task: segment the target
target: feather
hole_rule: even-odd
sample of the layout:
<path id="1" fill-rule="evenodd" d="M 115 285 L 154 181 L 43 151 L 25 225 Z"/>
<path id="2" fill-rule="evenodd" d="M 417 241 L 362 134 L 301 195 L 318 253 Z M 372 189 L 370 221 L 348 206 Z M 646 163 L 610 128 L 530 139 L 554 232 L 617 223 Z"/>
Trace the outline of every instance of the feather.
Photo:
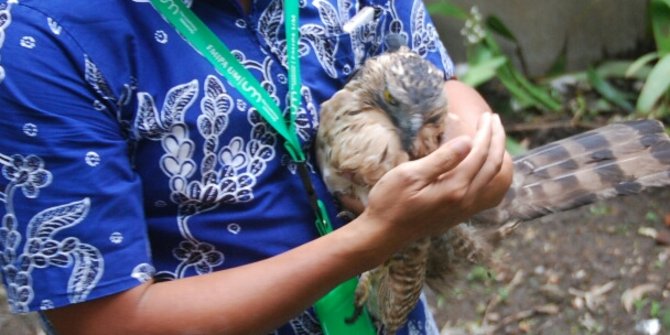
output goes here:
<path id="1" fill-rule="evenodd" d="M 470 265 L 487 261 L 492 249 L 522 221 L 619 195 L 635 194 L 649 187 L 670 185 L 670 142 L 660 122 L 647 120 L 615 124 L 578 135 L 537 148 L 515 159 L 513 185 L 499 206 L 475 216 L 471 223 L 460 224 L 441 236 L 418 241 L 395 254 L 382 265 L 363 274 L 356 293 L 356 307 L 360 309 L 364 305 L 382 322 L 386 332 L 392 333 L 406 322 L 408 314 L 417 304 L 424 282 L 438 290 L 448 287 L 448 283 L 459 278 Z M 326 185 L 345 205 L 354 202 L 367 204 L 367 193 L 385 173 L 402 162 L 423 157 L 436 149 L 442 141 L 446 113 L 442 74 L 417 54 L 402 46 L 397 50 L 367 60 L 342 90 L 321 105 L 321 122 L 316 141 L 317 160 Z M 422 123 L 418 125 L 417 118 L 422 118 Z"/>
<path id="2" fill-rule="evenodd" d="M 488 224 L 502 224 L 508 221 L 525 221 L 555 212 L 570 209 L 615 196 L 636 194 L 648 188 L 670 185 L 670 141 L 661 122 L 650 120 L 642 120 L 613 124 L 542 146 L 514 159 L 514 169 L 513 184 L 501 204 L 476 216 L 474 222 Z"/>
<path id="3" fill-rule="evenodd" d="M 670 185 L 670 141 L 661 122 L 650 120 L 641 120 L 613 124 L 541 146 L 515 158 L 513 183 L 502 202 L 496 207 L 476 215 L 472 220 L 472 224 L 462 223 L 443 235 L 432 239 L 425 281 L 432 290 L 444 293 L 475 264 L 490 262 L 490 252 L 522 222 L 613 197 L 636 194 L 648 188 Z"/>
<path id="4" fill-rule="evenodd" d="M 446 233 L 432 238 L 428 256 L 426 271 L 426 284 L 435 291 L 446 294 L 446 290 L 452 288 L 454 283 L 462 279 L 463 276 L 473 265 L 487 262 L 493 249 L 489 239 L 481 230 L 464 223 L 456 226 L 451 229 Z"/>

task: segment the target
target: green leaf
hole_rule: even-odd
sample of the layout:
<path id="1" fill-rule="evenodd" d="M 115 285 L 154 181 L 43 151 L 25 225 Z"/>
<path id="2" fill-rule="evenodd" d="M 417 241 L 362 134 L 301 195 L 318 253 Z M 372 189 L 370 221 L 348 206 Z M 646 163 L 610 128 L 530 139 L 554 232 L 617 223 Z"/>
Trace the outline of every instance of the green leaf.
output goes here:
<path id="1" fill-rule="evenodd" d="M 526 148 L 522 145 L 516 140 L 512 138 L 508 137 L 506 139 L 506 148 L 510 155 L 515 156 L 522 154 L 526 151 Z"/>
<path id="2" fill-rule="evenodd" d="M 633 64 L 633 61 L 627 60 L 612 60 L 608 61 L 604 61 L 594 69 L 598 75 L 605 79 L 616 78 L 624 78 L 631 65 Z"/>
<path id="3" fill-rule="evenodd" d="M 499 56 L 503 56 L 507 59 L 506 63 L 498 68 L 497 75 L 498 78 L 520 105 L 525 106 L 535 106 L 546 110 L 557 111 L 562 107 L 560 102 L 555 99 L 542 88 L 530 82 L 520 71 L 516 70 L 509 60 L 504 54 L 492 34 L 487 31 L 482 47 L 487 49 L 491 55 Z"/>
<path id="4" fill-rule="evenodd" d="M 489 48 L 485 45 L 481 44 L 477 44 L 470 46 L 467 50 L 467 62 L 469 66 L 478 66 L 479 64 L 488 62 L 492 59 L 496 57 L 503 56 L 495 53 Z"/>
<path id="5" fill-rule="evenodd" d="M 507 26 L 497 17 L 492 15 L 486 18 L 486 26 L 492 31 L 516 43 L 518 42 L 515 36 Z"/>
<path id="6" fill-rule="evenodd" d="M 527 91 L 532 98 L 536 106 L 552 111 L 557 111 L 561 109 L 562 105 L 559 101 L 554 98 L 543 88 L 534 84 L 529 80 L 519 71 L 509 65 L 510 69 L 509 70 L 514 77 L 517 82 L 523 89 Z"/>
<path id="7" fill-rule="evenodd" d="M 649 4 L 649 14 L 653 33 L 658 51 L 662 55 L 670 53 L 670 0 L 651 0 Z"/>
<path id="8" fill-rule="evenodd" d="M 492 34 L 487 31 L 484 37 L 483 43 L 490 49 L 492 53 L 499 55 L 503 55 L 502 49 L 501 49 L 499 45 L 496 41 Z"/>
<path id="9" fill-rule="evenodd" d="M 658 59 L 659 55 L 657 52 L 651 52 L 640 57 L 631 64 L 625 73 L 625 77 L 630 78 L 635 77 L 635 75 L 639 73 L 645 67 L 654 60 Z"/>
<path id="10" fill-rule="evenodd" d="M 567 62 L 568 64 L 567 57 L 567 37 L 564 42 L 560 52 L 555 59 L 547 72 L 547 76 L 550 77 L 557 76 L 565 73 L 567 68 Z"/>
<path id="11" fill-rule="evenodd" d="M 650 114 L 658 100 L 666 93 L 670 87 L 670 54 L 663 56 L 653 68 L 650 73 L 643 87 L 637 102 L 637 110 L 644 114 Z"/>
<path id="12" fill-rule="evenodd" d="M 430 3 L 426 5 L 426 7 L 430 14 L 439 15 L 443 15 L 449 17 L 453 17 L 458 19 L 465 20 L 468 18 L 468 13 L 464 10 L 451 2 L 446 0 L 442 0 L 444 1 Z"/>
<path id="13" fill-rule="evenodd" d="M 626 95 L 608 82 L 601 76 L 598 73 L 595 69 L 591 68 L 587 71 L 588 79 L 591 84 L 604 98 L 618 106 L 630 112 L 634 111 L 633 105 L 627 100 Z"/>
<path id="14" fill-rule="evenodd" d="M 652 303 L 650 309 L 650 316 L 653 318 L 657 318 L 659 315 L 662 307 L 660 302 L 656 301 L 652 301 Z"/>
<path id="15" fill-rule="evenodd" d="M 532 96 L 518 83 L 513 75 L 510 70 L 510 66 L 503 66 L 498 69 L 497 77 L 509 92 L 514 98 L 518 104 L 524 108 L 536 105 Z"/>
<path id="16" fill-rule="evenodd" d="M 506 57 L 498 56 L 469 66 L 467 71 L 464 76 L 460 77 L 460 80 L 469 85 L 475 87 L 480 85 L 494 78 L 496 74 L 497 69 L 503 65 L 504 65 L 507 60 Z"/>

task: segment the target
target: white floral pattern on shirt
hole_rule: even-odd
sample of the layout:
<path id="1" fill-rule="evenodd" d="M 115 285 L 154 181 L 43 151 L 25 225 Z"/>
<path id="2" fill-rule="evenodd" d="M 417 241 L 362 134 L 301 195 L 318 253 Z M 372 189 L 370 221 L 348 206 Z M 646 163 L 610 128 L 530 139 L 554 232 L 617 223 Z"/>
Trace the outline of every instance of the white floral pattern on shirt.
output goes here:
<path id="1" fill-rule="evenodd" d="M 1 193 L 0 199 L 5 205 L 5 211 L 0 228 L 0 262 L 7 285 L 7 297 L 13 312 L 28 312 L 30 304 L 34 298 L 31 271 L 52 266 L 73 268 L 67 288 L 70 302 L 75 303 L 84 301 L 100 279 L 104 270 L 102 254 L 94 246 L 82 242 L 76 237 L 67 237 L 60 240 L 55 237 L 57 233 L 80 223 L 86 217 L 90 207 L 90 202 L 88 198 L 43 210 L 33 216 L 28 223 L 25 233 L 20 232 L 18 219 L 15 213 L 13 200 L 17 189 L 21 190 L 24 197 L 34 199 L 38 197 L 40 189 L 48 186 L 52 180 L 52 174 L 44 168 L 44 161 L 35 155 L 24 156 L 17 154 L 10 157 L 0 153 L 0 161 L 3 177 L 10 182 Z M 19 248 L 23 238 L 25 241 L 23 249 Z"/>

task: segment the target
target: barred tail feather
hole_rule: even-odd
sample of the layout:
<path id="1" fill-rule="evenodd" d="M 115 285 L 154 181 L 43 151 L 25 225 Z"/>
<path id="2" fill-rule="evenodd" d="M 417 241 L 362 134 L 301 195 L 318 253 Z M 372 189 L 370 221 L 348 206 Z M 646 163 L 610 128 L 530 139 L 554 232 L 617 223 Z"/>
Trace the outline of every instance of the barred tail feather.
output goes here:
<path id="1" fill-rule="evenodd" d="M 648 188 L 670 185 L 670 141 L 662 124 L 654 119 L 613 124 L 542 146 L 516 158 L 514 162 L 515 172 L 512 186 L 499 206 L 481 213 L 472 220 L 477 223 L 500 224 L 510 221 L 525 221 L 559 211 L 573 208 L 616 196 L 636 194 Z"/>
<path id="2" fill-rule="evenodd" d="M 458 225 L 442 236 L 432 238 L 425 280 L 432 289 L 443 293 L 474 264 L 488 262 L 491 251 L 522 222 L 560 211 L 566 210 L 616 196 L 637 194 L 645 189 L 670 185 L 670 139 L 661 123 L 653 120 L 645 120 L 613 124 L 542 146 L 515 158 L 513 184 L 503 200 L 497 207 L 480 213 L 467 224 Z"/>

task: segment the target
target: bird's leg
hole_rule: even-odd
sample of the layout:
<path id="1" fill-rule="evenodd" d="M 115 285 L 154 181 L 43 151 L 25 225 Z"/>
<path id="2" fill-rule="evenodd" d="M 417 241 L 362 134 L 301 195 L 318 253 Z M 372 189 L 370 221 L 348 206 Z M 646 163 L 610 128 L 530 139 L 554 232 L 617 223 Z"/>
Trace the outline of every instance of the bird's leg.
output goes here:
<path id="1" fill-rule="evenodd" d="M 364 307 L 369 298 L 371 287 L 370 272 L 364 272 L 360 277 L 355 292 L 354 311 L 353 315 L 346 319 L 345 322 L 349 324 L 354 323 L 361 315 L 363 313 Z"/>
<path id="2" fill-rule="evenodd" d="M 355 219 L 365 208 L 365 204 L 359 197 L 354 195 L 351 193 L 336 192 L 335 195 L 338 202 L 338 207 L 342 209 L 336 216 L 347 223 Z"/>

